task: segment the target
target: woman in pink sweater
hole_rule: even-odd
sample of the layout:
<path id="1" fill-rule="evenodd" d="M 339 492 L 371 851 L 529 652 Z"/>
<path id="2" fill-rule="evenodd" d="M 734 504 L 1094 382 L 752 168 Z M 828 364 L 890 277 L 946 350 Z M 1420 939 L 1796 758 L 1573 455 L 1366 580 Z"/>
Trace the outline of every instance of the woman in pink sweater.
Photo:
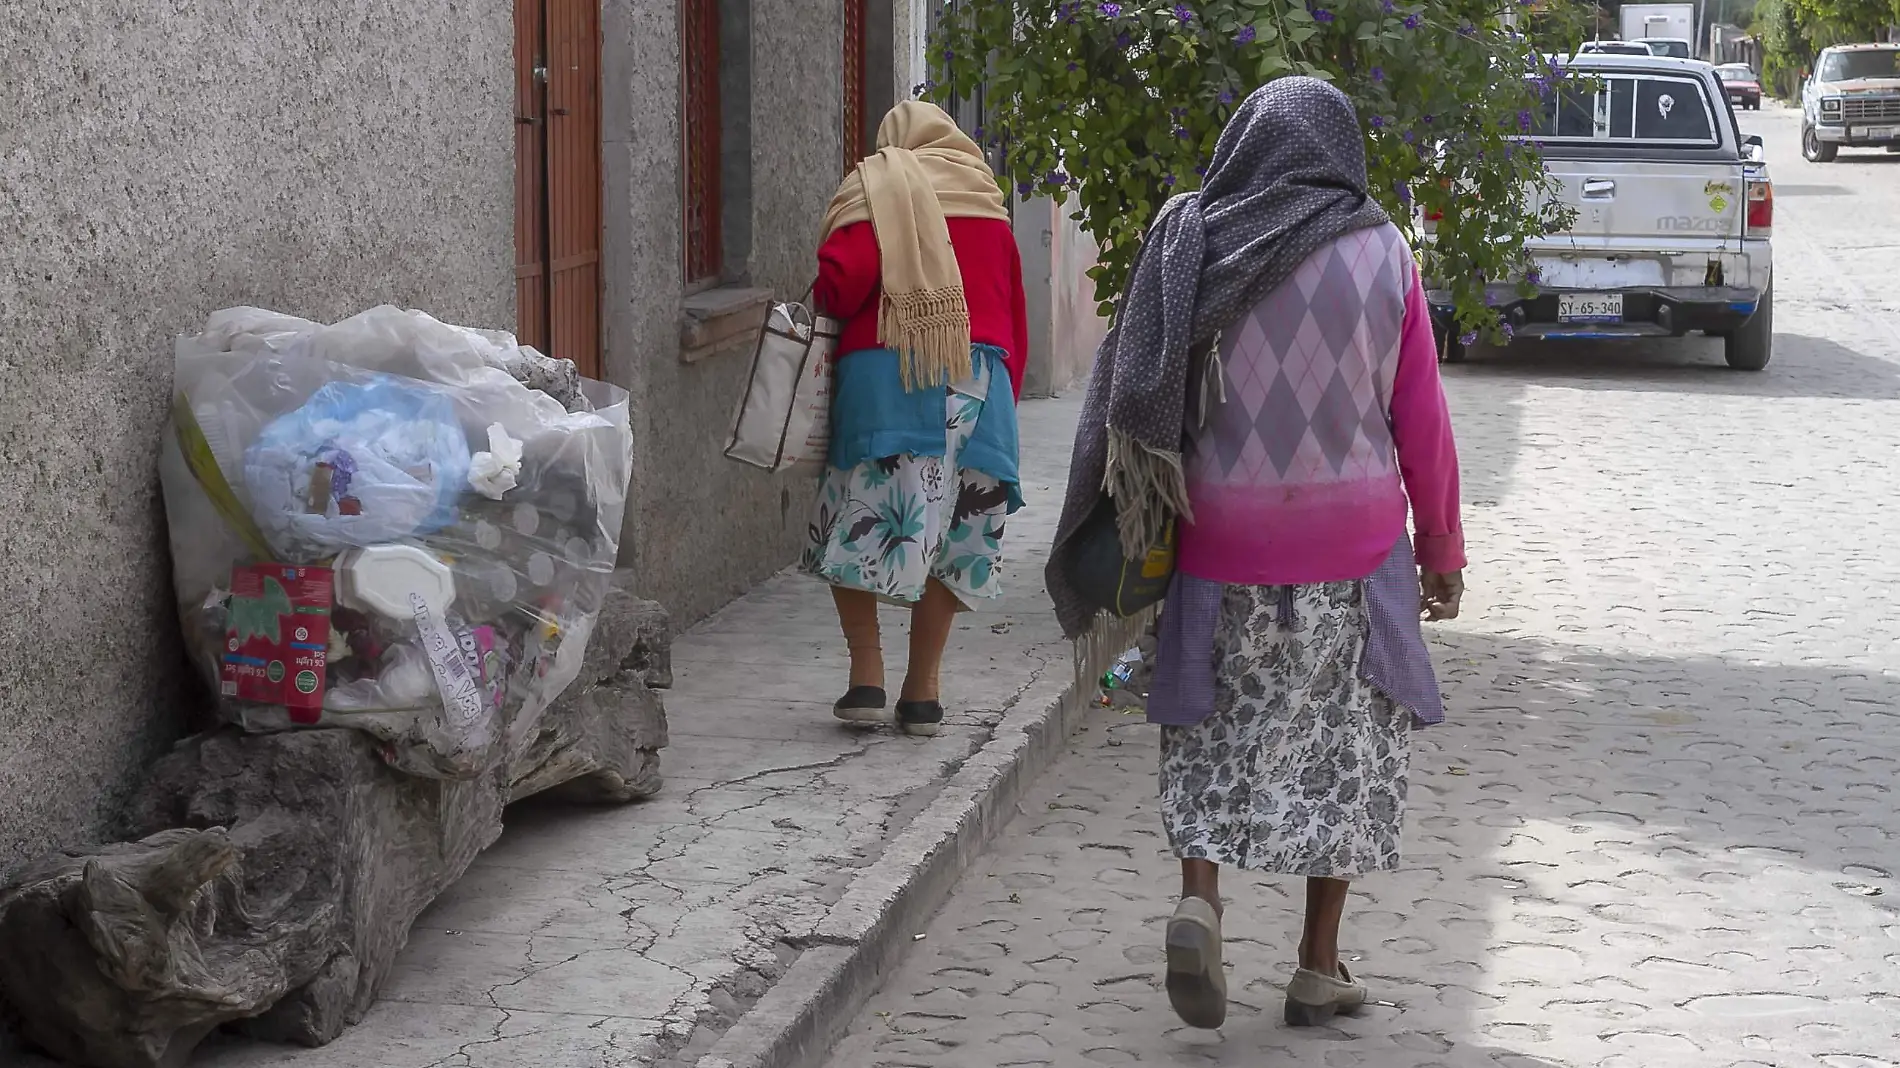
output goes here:
<path id="1" fill-rule="evenodd" d="M 1161 807 L 1164 827 L 1183 868 L 1183 895 L 1166 931 L 1167 987 L 1176 1010 L 1190 1026 L 1217 1027 L 1226 1016 L 1218 874 L 1222 865 L 1307 878 L 1307 913 L 1284 1009 L 1288 1024 L 1308 1025 L 1363 1006 L 1367 991 L 1338 958 L 1339 928 L 1350 879 L 1398 867 L 1412 727 L 1442 721 L 1444 710 L 1418 620 L 1456 617 L 1464 562 L 1456 454 L 1416 261 L 1402 236 L 1367 194 L 1362 134 L 1348 99 L 1326 83 L 1295 77 L 1266 85 L 1241 105 L 1223 133 L 1201 191 L 1173 198 L 1148 236 L 1090 387 L 1102 415 L 1085 410 L 1066 519 L 1093 511 L 1088 485 L 1107 486 L 1123 522 L 1124 549 L 1138 553 L 1148 522 L 1177 522 L 1177 572 L 1164 609 L 1148 718 L 1161 725 Z M 1056 560 L 1049 577 L 1067 628 L 1086 625 Z M 1098 424 L 1108 444 L 1098 454 L 1086 439 Z M 1408 499 L 1417 545 L 1407 536 Z"/>

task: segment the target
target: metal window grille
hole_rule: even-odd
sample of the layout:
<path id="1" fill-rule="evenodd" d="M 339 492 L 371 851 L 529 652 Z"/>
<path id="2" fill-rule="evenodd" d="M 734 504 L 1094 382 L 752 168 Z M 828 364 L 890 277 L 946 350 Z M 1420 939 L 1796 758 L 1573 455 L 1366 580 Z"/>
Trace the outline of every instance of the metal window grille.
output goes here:
<path id="1" fill-rule="evenodd" d="M 722 269 L 720 150 L 721 105 L 719 83 L 719 32 L 718 0 L 680 0 L 682 86 L 681 90 L 684 175 L 684 266 L 687 282 L 717 277 Z"/>
<path id="2" fill-rule="evenodd" d="M 848 172 L 869 153 L 866 125 L 867 97 L 866 0 L 843 0 L 843 134 L 844 168 Z"/>

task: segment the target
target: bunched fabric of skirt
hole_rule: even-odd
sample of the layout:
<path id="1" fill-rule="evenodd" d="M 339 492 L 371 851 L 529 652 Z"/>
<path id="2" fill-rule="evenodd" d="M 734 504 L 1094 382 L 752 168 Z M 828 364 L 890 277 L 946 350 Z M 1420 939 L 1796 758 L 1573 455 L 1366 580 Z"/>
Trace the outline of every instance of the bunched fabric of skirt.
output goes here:
<path id="1" fill-rule="evenodd" d="M 1010 390 L 1008 380 L 993 381 L 990 366 L 980 361 L 975 377 L 946 389 L 945 454 L 941 457 L 904 454 L 867 460 L 847 469 L 828 467 L 823 476 L 801 561 L 801 569 L 834 585 L 868 591 L 890 601 L 910 603 L 921 599 L 928 578 L 936 577 L 967 606 L 994 599 L 1001 594 L 1002 544 L 1011 498 L 1010 490 L 994 477 L 958 465 L 959 455 L 974 433 L 991 388 Z"/>
<path id="2" fill-rule="evenodd" d="M 1363 580 L 1283 587 L 1227 586 L 1215 639 L 1216 693 L 1214 713 L 1193 726 L 1162 726 L 1160 780 L 1162 821 L 1176 856 L 1249 870 L 1297 876 L 1345 878 L 1397 868 L 1409 773 L 1411 714 L 1360 677 L 1368 627 Z"/>

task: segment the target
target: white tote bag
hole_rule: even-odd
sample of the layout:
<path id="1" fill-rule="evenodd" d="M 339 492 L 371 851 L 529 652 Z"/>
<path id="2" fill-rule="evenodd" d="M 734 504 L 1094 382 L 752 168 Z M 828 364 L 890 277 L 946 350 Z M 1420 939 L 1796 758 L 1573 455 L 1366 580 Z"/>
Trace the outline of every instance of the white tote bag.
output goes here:
<path id="1" fill-rule="evenodd" d="M 829 445 L 832 362 L 842 330 L 838 321 L 816 315 L 802 303 L 779 303 L 771 307 L 757 347 L 748 382 L 724 455 L 732 459 L 776 472 L 801 464 L 824 462 Z"/>

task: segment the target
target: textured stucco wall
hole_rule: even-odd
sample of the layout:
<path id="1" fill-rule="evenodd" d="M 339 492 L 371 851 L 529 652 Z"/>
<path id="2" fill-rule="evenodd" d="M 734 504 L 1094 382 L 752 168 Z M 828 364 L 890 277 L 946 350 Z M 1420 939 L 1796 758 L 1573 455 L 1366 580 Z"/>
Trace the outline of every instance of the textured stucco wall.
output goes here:
<path id="1" fill-rule="evenodd" d="M 154 463 L 171 377 L 170 339 L 220 307 L 250 303 L 328 320 L 386 301 L 425 308 L 453 322 L 512 326 L 512 18 L 509 0 L 318 0 L 288 5 L 235 0 L 77 0 L 0 4 L 0 459 L 0 863 L 108 830 L 118 798 L 147 756 L 178 732 L 180 672 Z"/>
<path id="2" fill-rule="evenodd" d="M 731 462 L 721 455 L 733 410 L 743 390 L 750 354 L 723 354 L 688 364 L 678 359 L 682 286 L 678 101 L 679 63 L 676 7 L 640 0 L 607 0 L 603 10 L 607 211 L 606 367 L 609 378 L 634 393 L 635 463 L 622 564 L 635 570 L 643 595 L 661 601 L 682 625 L 702 618 L 793 561 L 816 484 L 798 473 L 777 477 Z M 772 290 L 779 299 L 797 298 L 811 282 L 818 225 L 842 170 L 841 8 L 830 0 L 777 0 L 752 6 L 749 56 L 727 61 L 750 63 L 750 253 L 728 267 L 747 284 Z"/>

